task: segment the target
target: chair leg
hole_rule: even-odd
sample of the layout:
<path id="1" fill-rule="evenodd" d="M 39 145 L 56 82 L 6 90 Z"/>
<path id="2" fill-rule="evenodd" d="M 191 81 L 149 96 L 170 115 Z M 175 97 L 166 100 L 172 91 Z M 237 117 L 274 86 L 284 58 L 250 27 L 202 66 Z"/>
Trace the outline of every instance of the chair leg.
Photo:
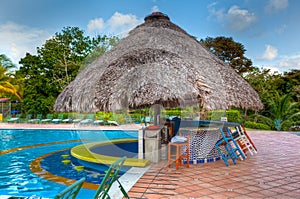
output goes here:
<path id="1" fill-rule="evenodd" d="M 238 158 L 232 147 L 228 142 L 225 146 L 226 151 L 227 151 L 229 156 L 232 160 L 235 165 L 236 163 L 236 159 Z"/>
<path id="2" fill-rule="evenodd" d="M 171 147 L 172 146 L 168 145 L 168 166 L 170 169 L 171 165 Z"/>
<path id="3" fill-rule="evenodd" d="M 180 151 L 180 147 L 176 147 L 176 170 L 180 169 L 179 168 L 179 165 L 181 165 L 181 160 Z"/>
<path id="4" fill-rule="evenodd" d="M 217 150 L 220 155 L 226 166 L 230 165 L 229 164 L 227 160 L 227 156 L 221 149 L 217 143 L 215 146 Z"/>

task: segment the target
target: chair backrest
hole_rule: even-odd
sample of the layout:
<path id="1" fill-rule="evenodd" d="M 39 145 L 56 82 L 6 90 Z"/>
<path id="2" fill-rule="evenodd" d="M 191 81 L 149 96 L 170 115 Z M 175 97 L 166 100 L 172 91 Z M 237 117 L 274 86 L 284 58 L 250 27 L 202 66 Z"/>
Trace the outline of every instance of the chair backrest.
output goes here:
<path id="1" fill-rule="evenodd" d="M 242 127 L 240 125 L 235 127 L 236 131 L 240 137 L 245 135 L 244 134 Z"/>
<path id="2" fill-rule="evenodd" d="M 59 113 L 61 114 L 58 114 L 57 119 L 63 119 L 64 118 L 64 114 L 63 113 Z"/>
<path id="3" fill-rule="evenodd" d="M 82 114 L 80 113 L 75 115 L 75 119 L 84 119 L 85 118 L 85 114 Z"/>
<path id="4" fill-rule="evenodd" d="M 36 119 L 42 119 L 42 114 L 37 114 Z"/>
<path id="5" fill-rule="evenodd" d="M 86 119 L 94 120 L 95 116 L 95 114 L 87 114 Z"/>
<path id="6" fill-rule="evenodd" d="M 47 114 L 46 118 L 49 119 L 53 119 L 53 114 Z"/>
<path id="7" fill-rule="evenodd" d="M 126 157 L 127 156 L 124 156 L 113 163 L 106 172 L 106 173 L 99 187 L 98 188 L 94 197 L 94 199 L 100 199 L 110 198 L 108 194 L 108 192 L 112 184 L 118 179 L 118 175 L 125 161 Z"/>
<path id="8" fill-rule="evenodd" d="M 26 120 L 32 119 L 32 114 L 27 114 L 26 116 Z"/>
<path id="9" fill-rule="evenodd" d="M 219 129 L 224 140 L 230 141 L 228 140 L 233 140 L 232 134 L 230 128 L 226 127 L 224 128 L 226 129 L 220 128 Z"/>
<path id="10" fill-rule="evenodd" d="M 171 122 L 175 123 L 174 124 L 174 135 L 177 135 L 178 132 L 180 127 L 181 119 L 179 117 L 175 117 L 173 118 L 172 118 Z"/>
<path id="11" fill-rule="evenodd" d="M 85 177 L 82 178 L 66 188 L 59 193 L 53 198 L 55 199 L 75 199 L 83 184 L 85 180 Z"/>

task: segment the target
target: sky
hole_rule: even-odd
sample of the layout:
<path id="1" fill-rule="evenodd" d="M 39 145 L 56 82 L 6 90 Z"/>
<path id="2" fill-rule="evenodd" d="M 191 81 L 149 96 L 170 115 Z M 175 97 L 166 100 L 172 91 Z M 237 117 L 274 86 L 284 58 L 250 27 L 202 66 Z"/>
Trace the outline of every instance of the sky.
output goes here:
<path id="1" fill-rule="evenodd" d="M 16 64 L 25 56 L 26 52 L 36 55 L 36 49 L 42 45 L 57 32 L 61 32 L 64 27 L 78 27 L 84 31 L 86 35 L 93 37 L 97 35 L 103 35 L 124 37 L 131 29 L 144 22 L 144 18 L 153 12 L 161 12 L 169 16 L 171 21 L 199 40 L 208 37 L 216 37 L 221 36 L 232 37 L 234 41 L 243 44 L 246 51 L 246 57 L 252 60 L 254 66 L 261 68 L 268 68 L 274 71 L 284 72 L 294 69 L 300 70 L 300 0 L 217 0 L 213 1 L 205 0 L 81 0 L 1 0 L 0 13 L 0 54 L 4 54 Z"/>

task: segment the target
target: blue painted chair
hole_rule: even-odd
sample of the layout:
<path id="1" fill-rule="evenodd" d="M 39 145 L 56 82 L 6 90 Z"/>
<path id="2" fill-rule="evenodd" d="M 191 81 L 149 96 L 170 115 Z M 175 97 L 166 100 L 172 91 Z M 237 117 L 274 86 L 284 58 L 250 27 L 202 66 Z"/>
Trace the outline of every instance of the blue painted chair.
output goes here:
<path id="1" fill-rule="evenodd" d="M 228 160 L 230 159 L 232 160 L 234 164 L 236 164 L 236 160 L 240 157 L 244 160 L 245 156 L 244 154 L 237 143 L 236 142 L 233 137 L 230 129 L 228 128 L 227 127 L 225 133 L 222 128 L 218 129 L 220 130 L 222 137 L 221 139 L 217 141 L 215 145 L 217 150 L 224 162 L 227 167 L 229 164 Z"/>

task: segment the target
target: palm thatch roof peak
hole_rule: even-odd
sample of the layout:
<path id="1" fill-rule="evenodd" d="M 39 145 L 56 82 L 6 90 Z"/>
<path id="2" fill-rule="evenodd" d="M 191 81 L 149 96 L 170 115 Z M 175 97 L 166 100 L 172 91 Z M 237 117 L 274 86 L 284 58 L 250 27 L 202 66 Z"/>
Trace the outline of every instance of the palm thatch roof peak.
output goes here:
<path id="1" fill-rule="evenodd" d="M 191 36 L 178 26 L 172 23 L 167 15 L 157 12 L 145 17 L 145 22 L 131 31 L 127 37 L 123 39 L 113 48 L 107 52 L 86 68 L 80 72 L 74 81 L 69 84 L 57 98 L 54 109 L 58 111 L 94 112 L 102 110 L 106 111 L 124 108 L 133 108 L 149 106 L 156 104 L 161 104 L 167 106 L 181 106 L 189 104 L 196 104 L 209 110 L 216 109 L 227 109 L 234 106 L 255 109 L 261 109 L 263 105 L 258 95 L 245 80 L 241 77 L 229 66 L 220 60 L 200 44 L 195 38 Z"/>

